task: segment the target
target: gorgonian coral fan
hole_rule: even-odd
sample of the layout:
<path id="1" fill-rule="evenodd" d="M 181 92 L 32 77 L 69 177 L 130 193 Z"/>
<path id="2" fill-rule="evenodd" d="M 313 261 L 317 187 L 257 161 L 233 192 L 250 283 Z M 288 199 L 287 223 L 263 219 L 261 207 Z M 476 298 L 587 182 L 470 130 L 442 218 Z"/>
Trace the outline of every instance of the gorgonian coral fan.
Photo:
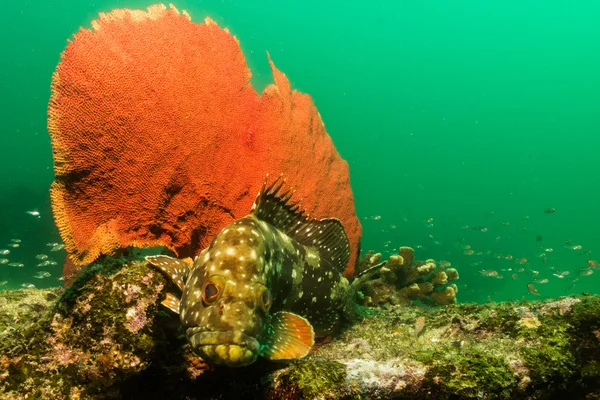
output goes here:
<path id="1" fill-rule="evenodd" d="M 126 246 L 166 246 L 182 257 L 195 254 L 210 243 L 213 236 L 228 223 L 247 214 L 266 174 L 284 174 L 312 217 L 336 217 L 341 220 L 350 239 L 352 256 L 346 273 L 353 273 L 362 228 L 356 216 L 347 163 L 338 154 L 310 97 L 291 89 L 288 79 L 270 62 L 274 80 L 259 96 L 250 83 L 251 74 L 236 38 L 209 18 L 200 24 L 191 22 L 188 13 L 154 4 L 146 11 L 119 9 L 99 16 L 90 29 L 81 29 L 67 47 L 53 76 L 48 125 L 53 147 L 56 179 L 51 188 L 52 204 L 56 222 L 73 265 L 83 265 Z"/>

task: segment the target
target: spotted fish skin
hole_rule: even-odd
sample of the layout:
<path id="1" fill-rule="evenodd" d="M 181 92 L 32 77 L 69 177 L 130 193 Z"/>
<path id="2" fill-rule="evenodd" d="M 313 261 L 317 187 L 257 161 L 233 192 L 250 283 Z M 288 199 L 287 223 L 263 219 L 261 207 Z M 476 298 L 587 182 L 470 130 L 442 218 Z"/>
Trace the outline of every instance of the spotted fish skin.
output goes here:
<path id="1" fill-rule="evenodd" d="M 297 203 L 290 204 L 291 193 L 278 194 L 284 182 L 279 179 L 267 187 L 265 182 L 249 215 L 234 222 L 222 229 L 209 246 L 198 255 L 191 267 L 180 260 L 164 256 L 148 257 L 148 261 L 169 275 L 182 291 L 180 303 L 172 294 L 162 303 L 179 313 L 191 347 L 206 360 L 231 366 L 249 365 L 261 356 L 273 359 L 297 358 L 306 355 L 314 342 L 314 335 L 323 336 L 333 332 L 338 325 L 340 314 L 348 299 L 350 286 L 343 274 L 349 259 L 349 244 L 341 222 L 336 219 L 312 220 L 301 211 Z"/>

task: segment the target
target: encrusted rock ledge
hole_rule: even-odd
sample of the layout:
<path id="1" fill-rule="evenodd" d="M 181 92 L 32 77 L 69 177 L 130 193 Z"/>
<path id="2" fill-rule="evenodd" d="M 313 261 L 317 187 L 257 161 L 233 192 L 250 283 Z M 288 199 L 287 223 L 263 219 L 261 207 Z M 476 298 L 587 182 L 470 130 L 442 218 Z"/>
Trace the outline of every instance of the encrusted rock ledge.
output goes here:
<path id="1" fill-rule="evenodd" d="M 90 267 L 69 289 L 0 291 L 0 399 L 50 398 L 55 399 L 163 398 L 174 399 L 234 398 L 302 399 L 307 398 L 377 398 L 454 399 L 458 398 L 513 399 L 589 398 L 600 398 L 600 297 L 584 295 L 542 302 L 467 304 L 427 309 L 399 304 L 370 310 L 362 322 L 344 328 L 339 335 L 323 343 L 307 358 L 289 363 L 272 363 L 261 361 L 242 369 L 211 368 L 189 352 L 176 317 L 158 305 L 166 280 L 142 261 L 107 259 Z"/>

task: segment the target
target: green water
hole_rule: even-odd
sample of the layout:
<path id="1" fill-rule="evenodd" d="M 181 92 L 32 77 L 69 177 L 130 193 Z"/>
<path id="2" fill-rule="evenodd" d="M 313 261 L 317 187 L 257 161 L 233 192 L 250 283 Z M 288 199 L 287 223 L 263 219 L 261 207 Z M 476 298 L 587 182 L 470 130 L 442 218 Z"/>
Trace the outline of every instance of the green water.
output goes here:
<path id="1" fill-rule="evenodd" d="M 357 209 L 364 228 L 362 248 L 390 253 L 402 244 L 417 248 L 417 257 L 449 260 L 460 272 L 458 301 L 534 299 L 525 286 L 534 279 L 549 278 L 549 283 L 535 285 L 543 298 L 584 291 L 600 293 L 600 270 L 586 277 L 579 274 L 588 259 L 600 259 L 600 154 L 600 4 L 595 1 L 480 1 L 474 2 L 420 1 L 409 2 L 299 1 L 223 1 L 179 1 L 175 5 L 190 12 L 193 21 L 201 22 L 206 14 L 237 35 L 253 75 L 253 83 L 259 91 L 272 80 L 264 52 L 269 51 L 280 70 L 284 71 L 296 89 L 311 94 L 340 153 L 349 162 Z M 151 3 L 136 1 L 29 1 L 5 3 L 0 18 L 0 55 L 1 125 L 0 136 L 0 249 L 10 249 L 9 261 L 25 263 L 23 269 L 0 265 L 0 281 L 8 281 L 2 288 L 15 288 L 26 282 L 41 287 L 58 285 L 64 252 L 48 252 L 47 242 L 61 242 L 51 216 L 48 189 L 53 178 L 51 149 L 46 127 L 46 111 L 51 75 L 69 38 L 81 26 L 87 27 L 99 12 L 117 7 L 144 8 Z M 59 264 L 49 268 L 36 268 L 35 254 L 46 253 Z M 495 253 L 528 258 L 528 266 L 496 258 Z M 480 275 L 481 269 L 498 271 L 503 279 Z M 32 276 L 42 269 L 53 277 L 38 280 Z M 6 247 L 13 238 L 22 239 L 19 249 Z M 551 247 L 545 264 L 538 255 Z M 565 248 L 567 239 L 583 250 Z M 471 256 L 463 254 L 467 244 L 476 252 Z M 554 215 L 543 212 L 546 208 L 556 208 Z M 39 210 L 39 218 L 25 212 Z M 562 279 L 552 275 L 569 271 Z M 472 227 L 487 227 L 487 233 Z"/>

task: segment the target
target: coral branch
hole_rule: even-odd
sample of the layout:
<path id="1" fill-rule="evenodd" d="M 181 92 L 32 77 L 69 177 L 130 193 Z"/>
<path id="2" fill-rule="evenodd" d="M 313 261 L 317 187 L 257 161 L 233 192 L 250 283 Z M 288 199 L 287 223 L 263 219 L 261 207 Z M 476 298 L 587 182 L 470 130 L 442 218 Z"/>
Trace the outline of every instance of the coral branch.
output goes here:
<path id="1" fill-rule="evenodd" d="M 385 268 L 381 272 L 378 277 L 366 283 L 363 289 L 365 304 L 371 306 L 375 306 L 388 303 L 393 304 L 407 304 L 416 300 L 430 306 L 454 304 L 456 301 L 457 285 L 448 283 L 459 279 L 459 274 L 455 268 L 446 268 L 446 266 L 431 259 L 425 261 L 414 262 L 414 250 L 409 247 L 400 247 L 399 254 L 390 257 Z M 381 254 L 375 254 L 370 250 L 359 263 L 358 270 L 363 271 L 377 264 L 381 258 Z"/>

